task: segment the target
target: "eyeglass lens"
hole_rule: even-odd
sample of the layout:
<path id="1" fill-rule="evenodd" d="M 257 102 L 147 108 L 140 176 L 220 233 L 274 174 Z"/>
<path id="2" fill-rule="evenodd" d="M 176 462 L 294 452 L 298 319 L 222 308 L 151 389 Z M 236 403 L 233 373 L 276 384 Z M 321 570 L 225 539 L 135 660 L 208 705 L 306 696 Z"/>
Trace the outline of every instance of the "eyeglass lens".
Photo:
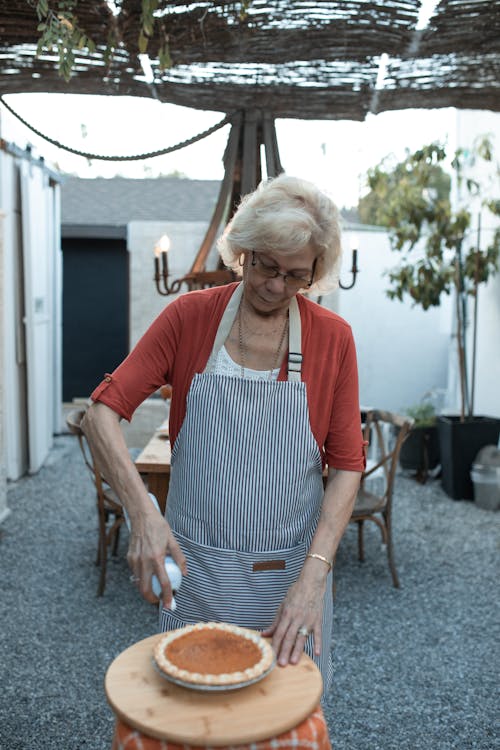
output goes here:
<path id="1" fill-rule="evenodd" d="M 252 251 L 252 265 L 257 266 L 261 274 L 271 278 L 282 277 L 285 284 L 291 287 L 301 288 L 303 286 L 309 286 L 312 284 L 316 262 L 316 258 L 314 262 L 310 279 L 302 276 L 295 275 L 294 272 L 286 273 L 281 272 L 277 266 L 271 265 L 265 262 L 259 255 Z"/>

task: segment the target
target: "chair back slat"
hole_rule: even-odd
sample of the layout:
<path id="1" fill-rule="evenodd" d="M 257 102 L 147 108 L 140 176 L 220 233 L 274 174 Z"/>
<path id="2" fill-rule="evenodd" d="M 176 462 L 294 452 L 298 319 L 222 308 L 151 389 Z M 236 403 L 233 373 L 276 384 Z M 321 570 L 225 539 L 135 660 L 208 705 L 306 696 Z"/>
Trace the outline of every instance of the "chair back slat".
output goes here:
<path id="1" fill-rule="evenodd" d="M 383 543 L 386 544 L 389 563 L 394 585 L 400 586 L 393 558 L 393 552 L 391 524 L 393 491 L 401 447 L 413 423 L 411 418 L 384 410 L 370 409 L 363 413 L 364 424 L 363 429 L 364 440 L 368 442 L 368 458 L 367 467 L 362 476 L 359 491 L 351 518 L 358 526 L 358 558 L 364 560 L 363 526 L 365 521 L 373 521 L 381 531 Z M 380 475 L 383 479 L 383 488 L 372 485 Z"/>
<path id="2" fill-rule="evenodd" d="M 374 464 L 370 464 L 363 474 L 361 480 L 362 486 L 366 479 L 382 468 L 384 472 L 385 486 L 384 496 L 388 499 L 391 493 L 400 453 L 401 447 L 413 423 L 411 418 L 381 410 L 371 410 L 365 413 L 364 438 L 369 444 L 369 451 L 373 444 L 374 433 L 376 438 L 376 448 L 377 452 Z M 392 435 L 394 442 L 390 450 L 388 443 Z M 393 430 L 389 431 L 390 426 Z"/>

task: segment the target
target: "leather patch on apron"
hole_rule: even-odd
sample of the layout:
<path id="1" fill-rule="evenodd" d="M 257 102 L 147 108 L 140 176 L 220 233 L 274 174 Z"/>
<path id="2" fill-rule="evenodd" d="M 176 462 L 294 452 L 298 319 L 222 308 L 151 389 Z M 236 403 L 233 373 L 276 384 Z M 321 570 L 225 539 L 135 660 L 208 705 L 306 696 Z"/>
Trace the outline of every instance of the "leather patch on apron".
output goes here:
<path id="1" fill-rule="evenodd" d="M 252 568 L 253 572 L 267 571 L 280 570 L 286 570 L 286 560 L 269 560 L 267 561 L 257 562 L 253 563 Z"/>

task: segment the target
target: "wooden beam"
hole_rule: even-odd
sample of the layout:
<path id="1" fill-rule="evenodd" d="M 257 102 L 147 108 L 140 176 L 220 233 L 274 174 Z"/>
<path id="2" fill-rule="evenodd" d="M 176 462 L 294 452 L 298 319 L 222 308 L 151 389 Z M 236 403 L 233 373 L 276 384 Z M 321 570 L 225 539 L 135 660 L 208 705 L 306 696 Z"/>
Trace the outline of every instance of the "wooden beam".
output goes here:
<path id="1" fill-rule="evenodd" d="M 240 139 L 242 116 L 239 112 L 235 117 L 230 132 L 224 156 L 225 173 L 221 185 L 216 205 L 208 228 L 199 250 L 193 262 L 190 273 L 197 274 L 204 271 L 207 258 L 213 244 L 217 232 L 223 220 L 228 218 L 227 213 L 229 209 L 229 199 L 232 193 L 234 178 L 234 174 L 238 151 L 238 146 Z"/>

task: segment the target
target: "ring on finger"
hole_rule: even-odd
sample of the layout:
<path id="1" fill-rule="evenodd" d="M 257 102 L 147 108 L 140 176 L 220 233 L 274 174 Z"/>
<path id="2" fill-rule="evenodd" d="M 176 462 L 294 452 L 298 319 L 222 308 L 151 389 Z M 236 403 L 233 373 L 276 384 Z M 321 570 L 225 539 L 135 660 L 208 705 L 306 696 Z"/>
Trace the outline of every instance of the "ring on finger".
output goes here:
<path id="1" fill-rule="evenodd" d="M 136 583 L 140 581 L 140 577 L 139 577 L 134 574 L 132 574 L 129 579 L 132 583 Z"/>
<path id="2" fill-rule="evenodd" d="M 302 626 L 297 630 L 298 635 L 303 635 L 301 636 L 308 637 L 309 635 L 309 631 L 307 627 L 306 626 Z"/>

